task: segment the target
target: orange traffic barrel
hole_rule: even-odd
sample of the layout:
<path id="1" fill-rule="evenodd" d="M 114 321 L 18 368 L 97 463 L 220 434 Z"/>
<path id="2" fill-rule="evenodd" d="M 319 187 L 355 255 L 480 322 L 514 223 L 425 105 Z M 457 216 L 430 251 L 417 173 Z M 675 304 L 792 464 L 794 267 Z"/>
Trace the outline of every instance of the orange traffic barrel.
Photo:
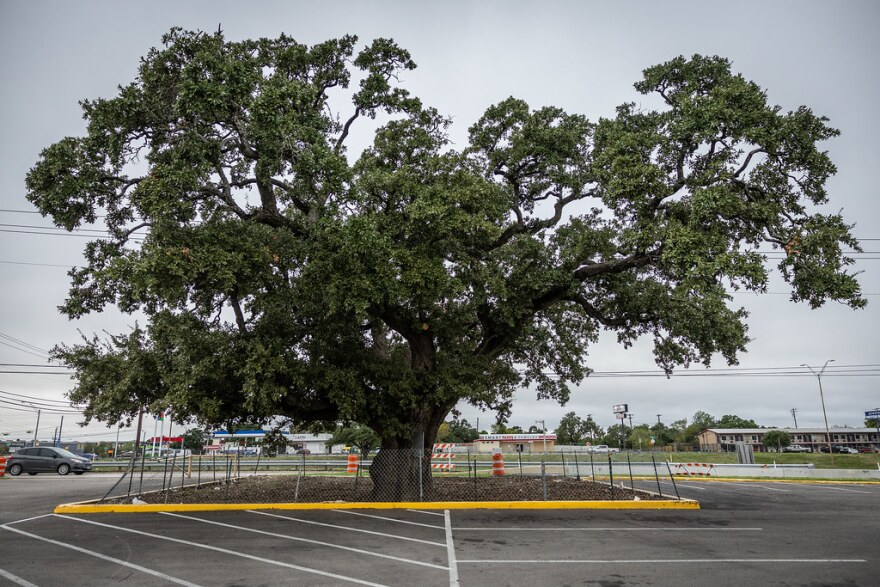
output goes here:
<path id="1" fill-rule="evenodd" d="M 357 454 L 353 453 L 349 453 L 348 457 L 347 468 L 347 473 L 357 473 L 358 469 L 358 458 Z"/>
<path id="2" fill-rule="evenodd" d="M 493 476 L 503 476 L 505 473 L 503 456 L 501 452 L 497 452 L 493 454 L 492 473 Z"/>
<path id="3" fill-rule="evenodd" d="M 5 457 L 0 457 L 0 477 L 2 477 L 5 475 L 7 458 Z"/>

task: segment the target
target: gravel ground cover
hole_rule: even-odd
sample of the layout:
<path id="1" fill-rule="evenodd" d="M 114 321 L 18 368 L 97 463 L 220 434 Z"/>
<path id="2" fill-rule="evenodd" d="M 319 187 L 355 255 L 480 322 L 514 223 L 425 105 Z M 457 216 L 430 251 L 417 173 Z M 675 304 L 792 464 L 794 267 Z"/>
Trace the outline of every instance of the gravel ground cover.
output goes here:
<path id="1" fill-rule="evenodd" d="M 299 477 L 292 475 L 267 475 L 244 477 L 221 483 L 146 493 L 138 498 L 148 503 L 297 503 L 389 501 L 376 493 L 371 480 L 363 477 L 358 479 L 338 477 Z M 423 487 L 425 501 L 539 501 L 545 499 L 543 482 L 540 477 L 507 476 L 472 479 L 435 477 L 429 486 Z M 647 492 L 616 486 L 612 488 L 608 484 L 570 478 L 548 477 L 546 481 L 547 500 L 603 500 L 668 499 Z M 131 503 L 131 498 L 117 498 L 103 503 Z"/>

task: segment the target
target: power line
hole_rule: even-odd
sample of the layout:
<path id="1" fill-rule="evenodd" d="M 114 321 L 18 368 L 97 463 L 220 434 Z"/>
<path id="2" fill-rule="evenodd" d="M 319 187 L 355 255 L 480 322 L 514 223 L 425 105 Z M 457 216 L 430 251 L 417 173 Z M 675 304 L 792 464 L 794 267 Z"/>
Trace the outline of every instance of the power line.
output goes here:
<path id="1" fill-rule="evenodd" d="M 49 402 L 61 404 L 68 406 L 70 405 L 70 402 L 63 400 L 55 400 L 43 398 L 39 398 L 35 396 L 30 396 L 7 391 L 0 390 L 0 393 L 4 394 L 8 396 L 14 396 L 22 398 L 29 400 L 34 400 L 42 402 Z"/>

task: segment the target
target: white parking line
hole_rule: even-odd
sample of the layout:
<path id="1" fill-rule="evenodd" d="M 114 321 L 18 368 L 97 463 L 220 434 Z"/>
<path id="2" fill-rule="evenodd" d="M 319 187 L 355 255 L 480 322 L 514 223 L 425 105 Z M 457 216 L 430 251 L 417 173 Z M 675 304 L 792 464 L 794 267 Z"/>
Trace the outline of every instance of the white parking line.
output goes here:
<path id="1" fill-rule="evenodd" d="M 769 563 L 773 564 L 786 563 L 866 563 L 866 559 L 563 559 L 559 560 L 525 559 L 508 560 L 504 559 L 459 559 L 457 563 L 468 564 L 665 564 L 704 564 L 727 563 Z"/>
<path id="2" fill-rule="evenodd" d="M 234 525 L 196 517 L 183 515 L 169 512 L 158 512 L 162 515 L 180 518 L 193 521 L 264 535 L 300 542 L 318 545 L 324 547 L 337 549 L 364 555 L 377 557 L 422 566 L 443 570 L 447 570 L 446 566 L 438 565 L 421 561 L 388 555 L 326 542 L 302 538 L 294 536 L 265 531 L 238 525 Z"/>
<path id="3" fill-rule="evenodd" d="M 406 509 L 405 511 L 430 515 L 443 517 L 445 515 L 443 514 L 438 512 L 422 510 L 414 509 Z"/>
<path id="4" fill-rule="evenodd" d="M 415 542 L 440 547 L 446 547 L 445 543 L 436 542 L 414 538 L 401 536 L 368 530 L 332 524 L 313 521 L 261 511 L 253 510 L 246 510 L 250 513 L 288 520 L 301 523 L 327 527 L 343 530 L 368 534 L 389 538 Z"/>
<path id="5" fill-rule="evenodd" d="M 784 489 L 780 489 L 754 483 L 744 483 L 726 482 L 727 485 L 743 487 L 747 487 L 749 488 L 754 487 L 767 490 L 779 492 L 789 492 L 792 490 Z"/>
<path id="6" fill-rule="evenodd" d="M 0 577 L 4 578 L 14 583 L 23 587 L 38 587 L 38 586 L 22 578 L 12 574 L 0 568 Z"/>
<path id="7" fill-rule="evenodd" d="M 152 538 L 163 540 L 194 547 L 209 550 L 260 562 L 292 569 L 308 573 L 315 574 L 331 578 L 374 587 L 387 587 L 380 584 L 374 583 L 319 570 L 256 556 L 232 550 L 151 533 L 75 517 L 51 514 L 60 518 L 118 530 Z M 82 550 L 87 553 L 106 558 L 102 555 L 60 543 L 59 544 L 78 550 Z"/>
<path id="8" fill-rule="evenodd" d="M 450 514 L 449 510 L 444 510 L 445 532 L 447 549 L 450 587 L 459 587 L 459 581 L 455 550 L 452 534 L 452 530 Z"/>
<path id="9" fill-rule="evenodd" d="M 528 532 L 532 531 L 551 532 L 662 532 L 688 532 L 692 531 L 705 532 L 726 532 L 747 531 L 751 532 L 764 531 L 759 527 L 735 527 L 731 528 L 701 527 L 672 528 L 664 527 L 580 527 L 576 528 L 566 527 L 550 527 L 534 528 L 512 527 L 455 527 L 455 531 L 507 531 Z"/>
<path id="10" fill-rule="evenodd" d="M 706 491 L 709 489 L 706 487 L 702 487 L 694 485 L 686 485 L 681 483 L 677 483 L 676 486 L 680 488 L 693 489 L 701 491 Z M 668 482 L 660 482 L 663 483 L 667 483 L 668 485 Z"/>
<path id="11" fill-rule="evenodd" d="M 366 517 L 387 521 L 430 528 L 439 529 L 443 530 L 444 526 L 440 526 L 403 520 L 387 517 L 346 510 L 331 510 L 335 512 Z"/>
<path id="12" fill-rule="evenodd" d="M 21 523 L 25 522 L 39 519 L 47 517 L 52 516 L 52 514 L 43 514 L 45 515 L 36 516 L 10 522 L 7 522 L 6 525 L 18 524 Z"/>
<path id="13" fill-rule="evenodd" d="M 13 532 L 38 540 L 66 548 L 91 556 L 136 570 L 165 580 L 170 582 L 189 587 L 201 587 L 197 584 L 193 583 L 138 565 L 119 559 L 105 555 L 76 546 L 47 538 L 5 525 L 0 525 L 0 528 Z M 29 583 L 19 583 L 23 585 L 33 585 Z"/>
<path id="14" fill-rule="evenodd" d="M 812 486 L 821 489 L 827 489 L 839 491 L 858 493 L 865 494 L 871 494 L 874 492 L 868 491 L 864 491 L 845 488 L 834 487 L 830 486 Z"/>

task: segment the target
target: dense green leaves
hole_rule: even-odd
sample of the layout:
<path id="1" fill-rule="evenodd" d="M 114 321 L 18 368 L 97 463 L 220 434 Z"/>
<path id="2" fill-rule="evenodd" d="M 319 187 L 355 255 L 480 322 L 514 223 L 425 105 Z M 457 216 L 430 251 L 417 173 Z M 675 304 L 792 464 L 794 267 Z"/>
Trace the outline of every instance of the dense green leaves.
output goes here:
<path id="1" fill-rule="evenodd" d="M 666 369 L 721 357 L 733 363 L 748 343 L 745 311 L 731 306 L 730 288 L 762 292 L 768 280 L 765 247 L 786 251 L 780 273 L 793 287 L 792 299 L 817 307 L 830 298 L 859 308 L 865 303 L 843 250 L 860 250 L 843 218 L 815 210 L 829 199 L 824 185 L 836 169 L 820 146 L 838 133 L 805 106 L 783 115 L 758 86 L 731 72 L 729 62 L 717 57 L 679 58 L 648 69 L 636 90 L 657 95 L 661 108 L 649 111 L 628 103 L 597 123 L 554 107 L 534 109 L 514 97 L 491 106 L 470 129 L 470 143 L 458 151 L 447 140 L 449 120 L 400 87 L 399 74 L 416 66 L 408 52 L 385 38 L 358 49 L 357 37 L 348 36 L 307 47 L 288 37 L 230 42 L 221 35 L 173 29 L 142 61 L 137 78 L 112 98 L 83 101 L 87 136 L 65 138 L 45 150 L 27 178 L 29 200 L 68 230 L 103 217 L 112 238 L 87 245 L 87 266 L 71 272 L 71 292 L 61 311 L 74 318 L 114 304 L 125 312 L 145 311 L 149 323 L 126 336 L 57 349 L 56 357 L 78 370 L 73 399 L 86 405 L 86 417 L 109 421 L 130 420 L 141 406 L 194 417 L 206 424 L 279 415 L 300 423 L 346 420 L 367 424 L 389 449 L 409 446 L 419 432 L 433 439 L 449 411 L 461 400 L 497 411 L 503 420 L 516 388 L 531 385 L 540 397 L 566 401 L 570 386 L 589 374 L 585 358 L 602 329 L 613 330 L 623 345 L 645 336 L 653 340 L 657 364 Z M 360 118 L 383 116 L 370 148 L 349 155 L 346 140 Z"/>

